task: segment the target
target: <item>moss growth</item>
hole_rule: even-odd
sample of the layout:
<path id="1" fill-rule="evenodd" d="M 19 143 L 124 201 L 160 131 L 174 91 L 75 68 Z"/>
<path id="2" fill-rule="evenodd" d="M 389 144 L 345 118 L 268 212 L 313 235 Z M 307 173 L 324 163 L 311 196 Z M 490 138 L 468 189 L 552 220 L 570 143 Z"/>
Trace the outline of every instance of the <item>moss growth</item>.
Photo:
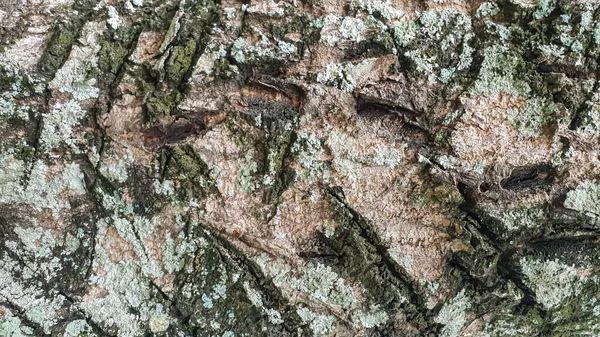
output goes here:
<path id="1" fill-rule="evenodd" d="M 175 110 L 178 105 L 183 98 L 183 96 L 180 92 L 175 90 L 170 92 L 168 90 L 167 92 L 154 89 L 154 87 L 148 83 L 144 82 L 137 87 L 141 89 L 139 95 L 143 97 L 144 106 L 145 122 L 150 123 L 154 122 L 159 116 L 167 116 L 171 114 L 173 110 Z"/>
<path id="2" fill-rule="evenodd" d="M 171 53 L 165 65 L 165 70 L 166 78 L 171 84 L 178 85 L 182 81 L 192 65 L 192 60 L 197 48 L 197 44 L 195 40 L 190 40 L 183 46 L 176 46 L 171 49 Z"/>
<path id="3" fill-rule="evenodd" d="M 431 207 L 437 205 L 443 205 L 443 208 L 450 211 L 457 210 L 458 208 L 464 201 L 463 197 L 455 186 L 448 184 L 435 184 L 432 182 L 423 185 L 420 190 L 415 190 L 411 195 L 411 200 L 414 205 L 421 207 Z"/>
<path id="4" fill-rule="evenodd" d="M 388 312 L 402 310 L 407 316 L 410 321 L 424 331 L 437 326 L 431 319 L 426 312 L 422 310 L 423 306 L 417 293 L 416 287 L 403 272 L 401 267 L 394 261 L 385 247 L 380 237 L 373 228 L 371 223 L 339 201 L 335 193 L 329 196 L 335 221 L 340 224 L 329 238 L 321 236 L 325 242 L 336 255 L 339 261 L 337 267 L 341 275 L 352 280 L 359 282 L 367 291 L 371 302 L 380 305 Z"/>
<path id="5" fill-rule="evenodd" d="M 107 87 L 115 83 L 119 76 L 125 63 L 127 62 L 127 58 L 131 53 L 141 32 L 141 26 L 136 26 L 132 27 L 122 27 L 111 33 L 106 33 L 105 39 L 100 42 L 101 49 L 98 54 L 98 59 L 97 64 L 98 72 L 97 76 L 101 87 Z"/>
<path id="6" fill-rule="evenodd" d="M 272 36 L 278 39 L 284 39 L 286 34 L 295 33 L 302 33 L 305 28 L 307 24 L 308 18 L 305 16 L 298 16 L 290 18 L 289 17 L 289 21 L 282 23 L 273 24 L 269 25 Z"/>
<path id="7" fill-rule="evenodd" d="M 552 322 L 551 337 L 562 337 L 592 335 L 598 335 L 600 332 L 600 327 L 597 323 L 598 309 L 600 309 L 597 305 L 597 291 L 599 285 L 597 279 L 590 279 L 580 287 L 580 295 L 572 300 L 568 301 L 561 306 L 560 310 L 553 312 L 551 318 Z"/>
<path id="8" fill-rule="evenodd" d="M 190 39 L 192 39 L 200 43 L 204 36 L 214 25 L 219 23 L 220 13 L 218 6 L 211 0 L 199 0 L 201 1 L 186 2 L 183 6 L 183 10 L 184 14 L 180 21 L 180 27 L 177 38 L 173 41 L 178 45 L 186 45 Z"/>
<path id="9" fill-rule="evenodd" d="M 41 73 L 49 79 L 51 78 L 66 60 L 76 37 L 76 33 L 79 29 L 76 27 L 66 25 L 64 26 L 60 26 L 56 29 L 45 50 L 38 64 Z"/>
<path id="10" fill-rule="evenodd" d="M 118 42 L 113 42 L 103 41 L 101 44 L 101 48 L 98 57 L 98 61 L 97 65 L 101 75 L 99 81 L 101 86 L 105 86 L 108 85 L 114 81 L 121 67 L 129 53 L 128 49 Z"/>
<path id="11" fill-rule="evenodd" d="M 235 68 L 232 68 L 232 66 L 229 61 L 225 57 L 221 57 L 214 61 L 213 71 L 214 77 L 220 79 L 225 80 L 234 77 L 235 73 Z"/>
<path id="12" fill-rule="evenodd" d="M 264 147 L 264 163 L 261 171 L 265 176 L 264 181 L 266 188 L 263 197 L 263 202 L 268 204 L 276 201 L 295 178 L 295 172 L 287 168 L 286 158 L 290 157 L 291 149 L 296 137 L 295 132 L 291 130 L 294 123 L 284 120 L 279 120 L 277 116 L 263 116 L 261 123 L 266 132 L 266 139 L 262 145 L 260 139 L 258 146 Z"/>
<path id="13" fill-rule="evenodd" d="M 194 150 L 191 146 L 176 146 L 171 149 L 170 154 L 177 166 L 179 175 L 183 185 L 187 189 L 191 191 L 194 195 L 202 198 L 215 191 L 215 187 L 210 178 L 208 166 Z"/>
<path id="14" fill-rule="evenodd" d="M 266 173 L 275 173 L 281 171 L 284 165 L 284 159 L 289 153 L 290 146 L 292 145 L 294 137 L 294 133 L 291 131 L 284 131 L 283 133 L 275 135 L 269 138 L 266 144 L 268 151 L 267 161 L 266 166 L 270 172 Z"/>
<path id="15" fill-rule="evenodd" d="M 227 331 L 235 331 L 235 335 L 260 336 L 268 332 L 280 336 L 295 336 L 300 322 L 298 316 L 288 305 L 286 300 L 268 277 L 263 274 L 259 266 L 240 252 L 235 246 L 215 233 L 192 220 L 187 220 L 186 227 L 188 229 L 186 235 L 193 244 L 193 249 L 189 250 L 176 282 L 177 291 L 173 294 L 182 316 L 188 318 L 185 325 L 198 335 L 233 336 Z"/>
<path id="16" fill-rule="evenodd" d="M 145 28 L 149 30 L 166 31 L 169 27 L 171 21 L 177 11 L 177 3 L 171 3 L 160 0 L 144 0 L 142 8 L 135 13 L 139 15 L 139 19 L 145 27 Z"/>

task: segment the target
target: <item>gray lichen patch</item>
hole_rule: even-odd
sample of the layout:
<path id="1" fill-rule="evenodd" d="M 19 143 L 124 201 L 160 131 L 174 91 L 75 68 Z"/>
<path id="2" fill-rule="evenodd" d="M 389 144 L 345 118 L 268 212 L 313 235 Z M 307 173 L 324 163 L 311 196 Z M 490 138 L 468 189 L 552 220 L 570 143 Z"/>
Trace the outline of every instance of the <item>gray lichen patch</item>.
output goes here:
<path id="1" fill-rule="evenodd" d="M 323 71 L 317 74 L 316 81 L 320 83 L 334 86 L 346 92 L 352 92 L 356 87 L 360 87 L 369 81 L 375 80 L 388 70 L 388 68 L 396 61 L 394 56 L 388 55 L 380 58 L 363 60 L 355 64 L 351 63 L 341 64 L 329 63 Z"/>
<path id="2" fill-rule="evenodd" d="M 20 203 L 30 205 L 39 211 L 44 210 L 50 210 L 54 217 L 58 217 L 60 212 L 64 209 L 69 207 L 69 200 L 63 196 L 63 191 L 69 191 L 72 193 L 81 195 L 85 193 L 83 185 L 83 174 L 78 165 L 73 163 L 67 164 L 62 170 L 62 174 L 56 176 L 56 171 L 61 168 L 55 166 L 51 167 L 40 161 L 34 162 L 33 167 L 26 177 L 27 166 L 23 160 L 16 159 L 11 153 L 5 153 L 0 156 L 0 166 L 2 169 L 0 172 L 0 203 Z M 23 179 L 27 179 L 27 183 L 23 184 Z"/>
<path id="3" fill-rule="evenodd" d="M 73 128 L 79 125 L 81 120 L 86 116 L 87 112 L 75 101 L 70 101 L 65 103 L 57 103 L 48 114 L 43 115 L 43 128 L 40 137 L 40 143 L 45 149 L 50 150 L 62 145 L 70 147 L 76 144 L 77 140 Z"/>
<path id="4" fill-rule="evenodd" d="M 471 302 L 469 298 L 465 293 L 464 289 L 451 301 L 444 305 L 435 318 L 435 321 L 444 325 L 444 327 L 441 331 L 440 336 L 451 337 L 459 336 L 459 334 L 466 322 L 466 314 Z"/>
<path id="5" fill-rule="evenodd" d="M 364 290 L 357 290 L 356 286 L 333 271 L 331 267 L 320 264 L 292 268 L 281 261 L 274 261 L 265 255 L 256 257 L 258 263 L 266 274 L 273 278 L 274 284 L 282 290 L 284 295 L 291 300 L 299 298 L 306 298 L 303 302 L 309 306 L 300 308 L 297 312 L 302 320 L 315 335 L 326 336 L 333 332 L 339 318 L 346 317 L 341 323 L 348 324 L 359 330 L 385 325 L 388 319 L 387 313 L 375 305 L 371 310 L 360 305 Z M 316 306 L 322 308 L 319 313 L 309 310 L 310 306 Z"/>
<path id="6" fill-rule="evenodd" d="M 53 79 L 49 84 L 50 88 L 57 89 L 62 92 L 70 92 L 75 100 L 84 100 L 98 97 L 99 92 L 96 86 L 96 79 L 89 77 L 96 65 L 97 61 L 96 55 L 100 49 L 100 47 L 97 42 L 105 27 L 102 23 L 94 22 L 88 22 L 83 26 L 80 38 L 76 42 L 78 43 L 72 47 L 69 58 L 55 74 Z"/>
<path id="7" fill-rule="evenodd" d="M 568 299 L 579 294 L 581 290 L 580 278 L 575 267 L 563 264 L 558 261 L 539 261 L 522 258 L 520 262 L 522 272 L 525 277 L 525 284 L 534 291 L 537 301 L 543 305 L 546 309 L 553 309 L 560 306 Z"/>
<path id="8" fill-rule="evenodd" d="M 12 73 L 16 73 L 33 69 L 38 62 L 47 41 L 48 37 L 44 35 L 32 35 L 20 39 L 14 46 L 3 51 L 0 55 L 0 65 L 1 65 Z"/>
<path id="9" fill-rule="evenodd" d="M 585 213 L 590 213 L 595 216 L 600 216 L 600 187 L 595 181 L 586 181 L 573 190 L 568 192 L 564 203 L 565 207 Z"/>

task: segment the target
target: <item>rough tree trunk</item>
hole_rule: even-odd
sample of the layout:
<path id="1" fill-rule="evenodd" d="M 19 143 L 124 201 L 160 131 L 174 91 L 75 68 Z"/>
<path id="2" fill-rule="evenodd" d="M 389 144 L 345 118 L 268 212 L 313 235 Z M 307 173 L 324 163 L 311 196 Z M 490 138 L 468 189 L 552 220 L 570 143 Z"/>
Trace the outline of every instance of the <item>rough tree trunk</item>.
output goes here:
<path id="1" fill-rule="evenodd" d="M 0 0 L 0 336 L 580 336 L 600 335 L 600 221 L 599 92 L 600 6 L 591 0 L 387 0 L 224 1 L 197 0 Z"/>

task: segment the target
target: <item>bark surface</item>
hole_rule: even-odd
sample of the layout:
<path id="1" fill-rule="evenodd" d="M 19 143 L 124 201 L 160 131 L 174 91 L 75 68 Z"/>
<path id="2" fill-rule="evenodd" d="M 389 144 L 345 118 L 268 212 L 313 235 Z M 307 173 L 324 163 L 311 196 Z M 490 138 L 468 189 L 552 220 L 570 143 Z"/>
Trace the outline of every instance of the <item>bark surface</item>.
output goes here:
<path id="1" fill-rule="evenodd" d="M 444 336 L 600 336 L 600 83 L 597 75 L 600 50 L 600 4 L 589 0 L 351 0 L 223 1 L 199 0 L 0 0 L 0 336 Z"/>

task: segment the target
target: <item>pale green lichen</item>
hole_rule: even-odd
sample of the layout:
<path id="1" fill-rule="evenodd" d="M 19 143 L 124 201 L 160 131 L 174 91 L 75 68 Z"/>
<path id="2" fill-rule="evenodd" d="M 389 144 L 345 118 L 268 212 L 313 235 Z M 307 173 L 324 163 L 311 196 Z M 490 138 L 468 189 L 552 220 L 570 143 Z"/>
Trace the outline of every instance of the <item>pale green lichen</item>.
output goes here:
<path id="1" fill-rule="evenodd" d="M 478 8 L 476 12 L 475 17 L 480 18 L 486 17 L 493 16 L 497 15 L 500 11 L 500 10 L 497 4 L 492 2 L 483 2 Z"/>
<path id="2" fill-rule="evenodd" d="M 33 336 L 34 332 L 32 328 L 22 324 L 21 320 L 17 317 L 11 316 L 3 320 L 0 320 L 0 336 L 5 337 L 26 337 Z"/>
<path id="3" fill-rule="evenodd" d="M 79 124 L 80 120 L 86 116 L 87 112 L 81 108 L 79 104 L 75 101 L 70 101 L 65 103 L 59 103 L 55 104 L 51 111 L 47 114 L 43 116 L 43 127 L 40 138 L 41 145 L 48 149 L 55 148 L 62 144 L 70 145 L 74 145 L 75 143 L 73 128 Z"/>
<path id="4" fill-rule="evenodd" d="M 596 45 L 600 45 L 600 23 L 596 23 L 593 29 L 593 40 Z"/>
<path id="5" fill-rule="evenodd" d="M 104 222 L 109 223 L 116 229 L 120 236 L 130 243 L 133 247 L 135 254 L 140 260 L 140 266 L 143 273 L 155 277 L 160 277 L 164 275 L 164 273 L 158 261 L 155 260 L 151 255 L 147 254 L 144 242 L 144 239 L 151 235 L 154 227 L 156 219 L 152 219 L 152 221 L 140 216 L 135 216 L 132 222 L 115 214 L 110 218 L 103 219 Z"/>
<path id="6" fill-rule="evenodd" d="M 520 79 L 519 66 L 522 61 L 521 57 L 513 53 L 507 46 L 497 45 L 487 47 L 482 51 L 483 61 L 481 65 L 478 78 L 471 89 L 472 93 L 481 95 L 494 94 L 502 92 L 517 95 L 527 95 L 531 90 L 528 83 Z"/>
<path id="7" fill-rule="evenodd" d="M 50 85 L 57 88 L 62 92 L 70 92 L 75 100 L 83 100 L 91 98 L 97 98 L 99 94 L 99 90 L 96 86 L 96 78 L 88 78 L 87 74 L 95 67 L 95 62 L 92 60 L 86 59 L 84 60 L 76 60 L 66 63 L 56 74 Z"/>
<path id="8" fill-rule="evenodd" d="M 539 51 L 543 54 L 544 59 L 550 60 L 554 58 L 558 58 L 560 59 L 564 57 L 566 51 L 565 47 L 560 46 L 553 44 L 548 44 L 544 45 L 539 45 L 538 47 Z"/>
<path id="9" fill-rule="evenodd" d="M 253 305 L 260 309 L 267 317 L 270 323 L 275 324 L 281 324 L 284 322 L 282 318 L 280 313 L 276 310 L 271 308 L 266 308 L 263 304 L 263 302 L 261 294 L 250 286 L 248 282 L 244 282 L 243 286 L 249 299 Z"/>
<path id="10" fill-rule="evenodd" d="M 238 8 L 232 7 L 224 7 L 223 9 L 225 16 L 227 20 L 232 20 L 236 18 L 237 16 L 237 14 Z"/>
<path id="11" fill-rule="evenodd" d="M 201 298 L 202 302 L 204 308 L 208 309 L 212 309 L 214 305 L 212 299 L 205 294 L 202 294 Z"/>
<path id="12" fill-rule="evenodd" d="M 280 51 L 285 54 L 293 54 L 297 53 L 297 48 L 295 44 L 283 41 L 278 41 L 278 46 Z"/>
<path id="13" fill-rule="evenodd" d="M 449 83 L 456 74 L 467 69 L 471 64 L 474 50 L 470 45 L 470 41 L 473 37 L 471 17 L 453 9 L 446 9 L 439 12 L 429 11 L 424 12 L 414 21 L 392 24 L 394 39 L 401 47 L 408 47 L 414 44 L 414 47 L 404 51 L 404 56 L 411 60 L 416 71 L 427 76 L 430 84 L 435 84 L 438 80 L 442 83 Z M 446 59 L 448 54 L 453 56 L 450 60 Z"/>
<path id="14" fill-rule="evenodd" d="M 487 336 L 494 337 L 502 337 L 525 336 L 532 336 L 536 334 L 535 323 L 539 324 L 539 322 L 531 322 L 531 325 L 518 324 L 521 323 L 513 319 L 499 319 L 490 324 L 486 325 Z"/>
<path id="15" fill-rule="evenodd" d="M 580 34 L 591 30 L 594 22 L 593 17 L 594 12 L 593 11 L 593 7 L 589 3 L 586 7 L 587 10 L 585 11 L 581 14 L 580 29 Z"/>
<path id="16" fill-rule="evenodd" d="M 239 171 L 238 176 L 236 179 L 236 188 L 243 192 L 252 192 L 258 188 L 258 183 L 256 179 L 255 175 L 258 171 L 258 165 L 254 158 L 255 152 L 253 149 L 249 149 L 243 158 L 238 159 Z"/>
<path id="17" fill-rule="evenodd" d="M 53 80 L 49 84 L 51 88 L 54 88 L 62 92 L 70 92 L 75 100 L 84 100 L 99 97 L 99 90 L 96 86 L 96 79 L 88 76 L 95 68 L 97 63 L 97 59 L 96 55 L 101 48 L 97 41 L 99 37 L 103 32 L 105 28 L 102 24 L 95 22 L 89 22 L 84 25 L 79 41 L 81 45 L 72 50 L 71 56 L 56 73 Z"/>
<path id="18" fill-rule="evenodd" d="M 347 313 L 352 325 L 358 328 L 370 328 L 387 323 L 388 317 L 384 310 L 376 306 L 364 308 L 357 296 L 364 291 L 341 277 L 328 266 L 318 263 L 310 263 L 305 266 L 293 268 L 272 260 L 267 255 L 261 255 L 256 258 L 257 263 L 287 298 L 296 298 L 300 295 L 309 299 L 311 303 L 320 303 L 331 310 L 328 314 L 316 313 L 307 308 L 300 308 L 298 313 L 317 335 L 326 334 L 330 329 L 335 320 L 334 316 L 330 315 L 331 311 Z"/>
<path id="19" fill-rule="evenodd" d="M 576 53 L 582 53 L 583 51 L 583 45 L 580 41 L 576 40 L 574 40 L 571 44 L 570 46 L 572 51 Z"/>
<path id="20" fill-rule="evenodd" d="M 264 7 L 260 6 L 244 5 L 247 7 L 242 6 L 242 10 L 246 11 L 249 13 L 254 13 L 266 15 L 270 17 L 277 18 L 281 18 L 285 16 L 285 11 L 288 3 L 279 3 L 271 1 L 269 5 L 267 11 Z"/>
<path id="21" fill-rule="evenodd" d="M 414 49 L 416 50 L 410 50 L 405 52 L 404 55 L 412 61 L 416 69 L 416 71 L 424 74 L 428 75 L 429 83 L 435 83 L 437 77 L 435 74 L 436 61 L 437 55 L 425 55 L 422 51 Z M 449 80 L 449 74 L 442 74 L 442 80 L 447 81 Z"/>
<path id="22" fill-rule="evenodd" d="M 171 238 L 171 234 L 169 233 L 166 234 L 165 244 L 163 248 L 163 253 L 162 262 L 164 265 L 165 270 L 169 273 L 174 273 L 181 270 L 184 266 L 185 258 L 189 254 L 193 253 L 196 247 L 182 232 L 178 234 L 178 244 Z"/>
<path id="23" fill-rule="evenodd" d="M 322 231 L 325 236 L 325 237 L 330 238 L 334 235 L 335 231 L 335 228 L 330 221 L 325 221 L 327 222 L 324 222 L 321 228 L 322 228 Z"/>
<path id="24" fill-rule="evenodd" d="M 69 233 L 67 233 L 65 237 L 64 247 L 65 251 L 64 250 L 64 255 L 69 255 L 74 253 L 81 246 L 81 242 L 78 238 L 74 236 Z"/>
<path id="25" fill-rule="evenodd" d="M 115 212 L 115 214 L 120 213 L 124 215 L 130 215 L 134 214 L 133 205 L 128 203 L 124 202 L 117 192 L 115 192 L 111 195 L 107 194 L 102 189 L 98 188 L 96 190 L 100 197 L 102 206 L 106 209 Z"/>
<path id="26" fill-rule="evenodd" d="M 564 301 L 573 296 L 579 294 L 581 285 L 579 276 L 577 274 L 577 269 L 572 266 L 565 265 L 556 260 L 552 261 L 543 261 L 525 258 L 521 258 L 520 263 L 522 272 L 524 276 L 524 282 L 535 294 L 536 301 L 543 305 L 546 309 L 553 309 L 562 305 Z"/>
<path id="27" fill-rule="evenodd" d="M 520 209 L 497 210 L 491 209 L 487 211 L 490 216 L 498 220 L 502 223 L 504 229 L 510 232 L 522 231 L 525 228 L 530 229 L 539 228 L 543 223 L 546 220 L 544 210 L 538 207 L 531 206 L 526 208 Z"/>
<path id="28" fill-rule="evenodd" d="M 174 184 L 172 180 L 165 179 L 162 182 L 157 179 L 158 180 L 154 180 L 153 185 L 155 193 L 161 195 L 167 196 L 171 196 L 175 194 Z"/>
<path id="29" fill-rule="evenodd" d="M 466 321 L 466 316 L 467 310 L 470 306 L 470 299 L 467 295 L 464 289 L 449 302 L 444 305 L 435 318 L 435 322 L 445 325 L 440 332 L 440 337 L 454 337 L 458 336 Z"/>
<path id="30" fill-rule="evenodd" d="M 600 103 L 598 95 L 592 95 L 594 96 L 584 103 L 584 107 L 580 114 L 581 120 L 582 118 L 581 125 L 576 129 L 580 132 L 586 136 L 590 136 L 595 137 L 600 133 Z"/>
<path id="31" fill-rule="evenodd" d="M 325 161 L 318 159 L 325 156 L 325 150 L 321 144 L 321 140 L 313 133 L 307 134 L 303 132 L 299 132 L 297 135 L 297 139 L 291 147 L 291 151 L 298 159 L 301 165 L 305 170 L 303 176 L 310 179 L 318 179 L 327 180 L 330 175 L 330 171 Z"/>
<path id="32" fill-rule="evenodd" d="M 403 267 L 406 268 L 411 268 L 413 264 L 413 259 L 412 255 L 402 253 L 403 249 L 400 247 L 396 246 L 389 249 L 388 251 L 393 259 Z"/>
<path id="33" fill-rule="evenodd" d="M 0 117 L 12 117 L 16 115 L 21 115 L 22 117 L 26 117 L 26 114 L 18 114 L 18 107 L 14 99 L 15 95 L 8 93 L 2 93 L 0 96 Z"/>
<path id="34" fill-rule="evenodd" d="M 78 303 L 77 306 L 92 319 L 97 322 L 101 322 L 102 326 L 116 328 L 119 336 L 138 336 L 144 334 L 149 324 L 151 329 L 162 330 L 169 321 L 162 305 L 155 300 L 151 293 L 151 285 L 148 279 L 163 276 L 159 266 L 152 265 L 152 259 L 146 255 L 142 242 L 138 241 L 133 231 L 134 226 L 141 239 L 147 237 L 151 231 L 148 224 L 139 224 L 143 219 L 134 220 L 132 224 L 127 220 L 118 218 L 115 214 L 112 219 L 108 218 L 100 220 L 97 224 L 98 229 L 93 266 L 93 270 L 103 270 L 100 274 L 93 273 L 89 278 L 89 284 L 106 290 L 105 296 L 91 298 L 90 300 Z M 116 263 L 111 260 L 104 245 L 105 239 L 109 226 L 116 228 L 119 235 L 132 244 L 136 255 L 138 259 L 130 260 L 123 260 Z"/>
<path id="35" fill-rule="evenodd" d="M 24 73 L 28 76 L 34 77 L 33 72 L 29 73 L 39 60 L 40 57 L 39 52 L 43 45 L 48 42 L 43 34 L 25 35 L 25 37 L 21 38 L 5 49 L 0 52 L 0 70 L 12 75 L 16 75 L 20 73 Z"/>
<path id="36" fill-rule="evenodd" d="M 371 310 L 364 312 L 360 312 L 356 314 L 353 318 L 354 323 L 354 327 L 359 328 L 361 327 L 369 329 L 376 327 L 385 325 L 389 318 L 388 314 L 380 308 L 375 305 Z"/>
<path id="37" fill-rule="evenodd" d="M 339 32 L 338 28 L 342 19 L 340 16 L 330 14 L 322 18 L 320 18 L 312 22 L 311 23 L 311 27 L 315 27 L 322 28 L 320 32 L 320 42 L 324 43 L 331 46 L 335 46 L 340 40 Z"/>
<path id="38" fill-rule="evenodd" d="M 38 227 L 24 228 L 17 226 L 14 230 L 23 246 L 23 249 L 34 253 L 38 258 L 48 258 L 52 256 L 52 251 L 58 244 L 53 234 L 48 230 Z"/>
<path id="39" fill-rule="evenodd" d="M 315 336 L 326 336 L 335 328 L 336 318 L 331 315 L 317 313 L 306 308 L 298 308 L 296 311 L 299 316 L 304 324 L 309 324 L 309 326 Z"/>
<path id="40" fill-rule="evenodd" d="M 101 264 L 106 274 L 102 276 L 92 275 L 90 278 L 90 284 L 97 285 L 107 290 L 108 294 L 103 297 L 98 297 L 86 302 L 81 302 L 78 306 L 85 312 L 95 321 L 101 322 L 106 326 L 115 326 L 119 332 L 119 336 L 139 336 L 144 330 L 142 324 L 148 321 L 153 310 L 151 305 L 149 283 L 137 271 L 139 267 L 136 262 L 124 261 L 118 264 L 112 264 L 108 262 Z M 135 308 L 135 313 L 132 309 Z"/>
<path id="41" fill-rule="evenodd" d="M 429 38 L 444 41 L 444 43 L 451 43 L 454 41 L 449 41 L 446 39 L 451 38 L 456 34 L 460 34 L 462 31 L 467 32 L 472 29 L 471 17 L 455 9 L 446 9 L 440 12 L 426 11 L 419 16 L 418 21 L 420 24 L 420 32 Z M 445 31 L 449 28 L 453 28 L 455 32 L 449 32 L 452 36 L 441 38 L 442 36 L 448 32 Z M 442 50 L 446 49 L 442 45 Z"/>
<path id="42" fill-rule="evenodd" d="M 536 9 L 533 14 L 535 19 L 540 19 L 545 17 L 549 15 L 554 9 L 556 5 L 556 1 L 554 0 L 538 0 Z"/>
<path id="43" fill-rule="evenodd" d="M 399 45 L 402 47 L 407 47 L 411 43 L 417 38 L 419 31 L 419 26 L 415 21 L 411 20 L 409 21 L 396 21 L 391 24 L 391 27 L 395 41 Z"/>
<path id="44" fill-rule="evenodd" d="M 349 4 L 351 10 L 361 10 L 366 12 L 371 15 L 375 14 L 379 14 L 384 18 L 388 20 L 396 19 L 400 18 L 405 15 L 403 11 L 392 6 L 389 0 L 351 0 Z"/>
<path id="45" fill-rule="evenodd" d="M 564 206 L 570 209 L 576 210 L 580 212 L 591 214 L 595 216 L 600 216 L 600 184 L 593 181 L 586 181 L 575 189 L 568 192 L 564 202 Z"/>
<path id="46" fill-rule="evenodd" d="M 532 97 L 527 99 L 525 107 L 516 110 L 514 109 L 509 110 L 509 115 L 512 125 L 516 127 L 522 137 L 533 137 L 538 136 L 541 130 L 550 124 L 552 116 L 559 112 L 557 108 L 552 102 L 548 103 L 546 99 L 539 97 Z"/>
<path id="47" fill-rule="evenodd" d="M 382 145 L 378 145 L 375 149 L 375 154 L 372 159 L 373 164 L 380 166 L 385 166 L 393 169 L 401 163 L 404 158 L 404 149 L 406 148 L 406 144 L 402 145 L 400 150 L 386 146 Z"/>
<path id="48" fill-rule="evenodd" d="M 119 159 L 117 163 L 110 163 L 102 164 L 99 169 L 100 173 L 105 177 L 112 181 L 117 182 L 121 184 L 125 182 L 129 178 L 128 169 L 135 161 L 135 158 L 129 148 L 127 153 L 124 157 Z"/>
<path id="49" fill-rule="evenodd" d="M 25 83 L 30 82 L 35 82 L 31 77 L 27 78 L 22 76 L 16 76 L 13 83 L 11 85 L 10 90 L 6 90 L 0 93 L 0 122 L 9 118 L 19 118 L 25 120 L 29 119 L 29 114 L 32 110 L 32 107 L 19 103 L 18 101 L 20 97 L 29 95 L 25 88 Z M 0 69 L 2 69 L 2 65 L 0 62 Z M 38 93 L 37 88 L 35 93 Z"/>
<path id="50" fill-rule="evenodd" d="M 149 325 L 150 331 L 156 334 L 163 333 L 168 330 L 168 329 L 170 325 L 170 320 L 171 320 L 169 316 L 165 314 L 158 314 L 151 316 L 148 324 Z"/>
<path id="51" fill-rule="evenodd" d="M 27 264 L 23 265 L 23 262 L 14 260 L 5 256 L 0 262 L 0 297 L 5 298 L 10 300 L 12 305 L 18 308 L 27 320 L 39 327 L 44 334 L 50 334 L 62 314 L 61 309 L 61 305 L 66 299 L 62 296 L 58 294 L 48 294 L 42 289 L 43 283 L 26 284 L 22 281 L 37 277 L 39 282 L 55 277 L 57 272 L 61 270 L 61 265 L 58 259 L 55 258 L 49 262 L 36 264 L 34 260 Z M 15 242 L 5 242 L 7 248 L 15 252 L 19 252 L 19 246 L 7 244 Z M 4 328 L 1 320 L 0 322 L 0 332 Z M 9 325 L 8 328 L 17 328 L 13 325 Z M 18 329 L 11 332 L 18 334 Z M 17 323 L 13 319 L 11 323 Z M 39 269 L 44 267 L 44 271 Z"/>
<path id="52" fill-rule="evenodd" d="M 351 63 L 344 64 L 330 63 L 323 72 L 318 73 L 316 78 L 317 82 L 338 87 L 340 89 L 346 92 L 352 92 L 356 86 L 356 82 L 351 73 L 353 67 Z"/>
<path id="53" fill-rule="evenodd" d="M 84 319 L 80 319 L 69 322 L 65 328 L 65 332 L 63 336 L 64 337 L 78 337 L 82 335 L 87 332 L 91 332 L 91 328 Z"/>
<path id="54" fill-rule="evenodd" d="M 63 170 L 62 175 L 62 179 L 65 187 L 80 194 L 87 193 L 84 185 L 84 175 L 78 163 L 66 163 Z"/>
<path id="55" fill-rule="evenodd" d="M 363 21 L 359 19 L 350 17 L 344 17 L 341 22 L 341 24 L 339 27 L 339 31 L 342 37 L 351 41 L 357 42 L 361 41 L 361 38 L 367 28 Z"/>
<path id="56" fill-rule="evenodd" d="M 67 165 L 66 170 L 61 177 L 55 177 L 51 180 L 48 166 L 39 160 L 35 162 L 29 176 L 28 182 L 25 187 L 22 182 L 26 174 L 27 164 L 23 161 L 15 158 L 10 154 L 0 154 L 0 203 L 20 203 L 32 205 L 37 210 L 47 209 L 51 210 L 54 217 L 58 217 L 61 210 L 70 206 L 68 201 L 60 196 L 63 191 L 70 190 L 78 194 L 83 194 L 84 192 L 82 179 L 83 175 L 79 169 L 78 165 L 73 163 Z"/>
<path id="57" fill-rule="evenodd" d="M 237 62 L 242 64 L 275 59 L 280 60 L 289 60 L 294 58 L 297 53 L 297 47 L 290 42 L 278 40 L 272 40 L 259 30 L 253 27 L 253 29 L 260 38 L 256 43 L 251 44 L 247 43 L 245 39 L 241 37 L 235 40 L 231 46 L 231 55 Z"/>
<path id="58" fill-rule="evenodd" d="M 197 62 L 193 69 L 193 74 L 191 79 L 192 83 L 196 82 L 200 82 L 206 77 L 214 76 L 213 75 L 215 72 L 215 66 L 217 61 L 222 58 L 226 57 L 227 51 L 225 45 L 212 42 L 205 47 L 204 51 L 200 57 L 199 57 Z"/>

